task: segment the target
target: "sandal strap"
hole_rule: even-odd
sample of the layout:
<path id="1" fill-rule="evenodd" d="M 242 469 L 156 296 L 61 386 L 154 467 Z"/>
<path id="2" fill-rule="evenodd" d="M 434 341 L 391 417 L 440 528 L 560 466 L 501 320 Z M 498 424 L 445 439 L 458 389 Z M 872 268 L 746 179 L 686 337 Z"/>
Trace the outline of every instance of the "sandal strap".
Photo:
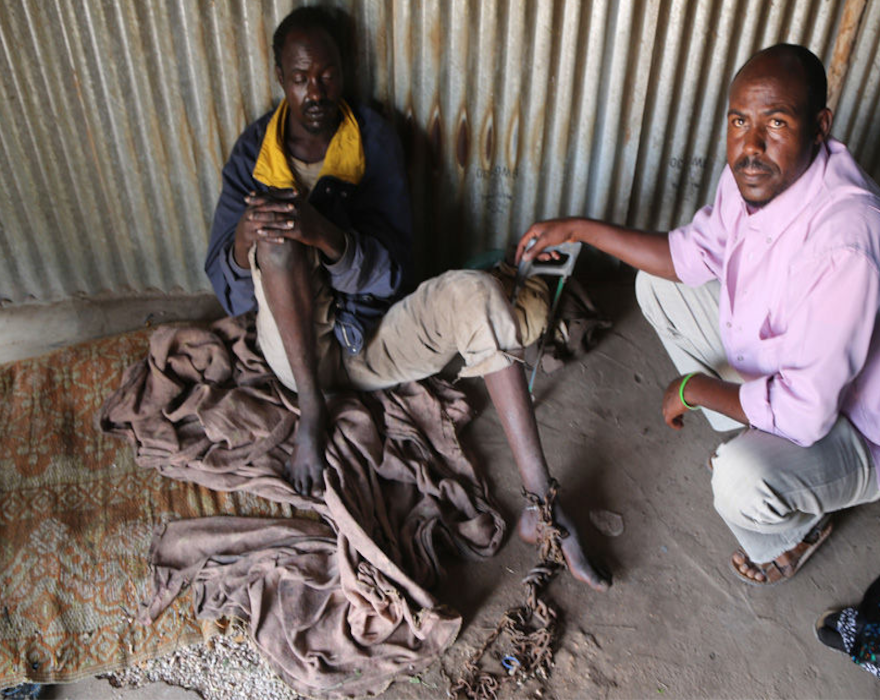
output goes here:
<path id="1" fill-rule="evenodd" d="M 792 578 L 800 569 L 806 561 L 831 532 L 832 524 L 829 516 L 825 516 L 809 531 L 802 541 L 772 561 L 760 564 L 755 563 L 747 556 L 743 550 L 739 550 L 750 566 L 765 576 L 765 582 L 756 582 L 764 585 L 777 583 L 782 580 Z M 780 557 L 786 557 L 787 561 L 781 562 Z"/>

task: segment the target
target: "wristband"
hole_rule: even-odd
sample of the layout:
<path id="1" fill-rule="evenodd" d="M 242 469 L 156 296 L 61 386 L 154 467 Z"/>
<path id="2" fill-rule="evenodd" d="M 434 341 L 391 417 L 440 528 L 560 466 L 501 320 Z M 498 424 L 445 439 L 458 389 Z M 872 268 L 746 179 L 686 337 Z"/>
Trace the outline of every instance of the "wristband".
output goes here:
<path id="1" fill-rule="evenodd" d="M 684 397 L 684 389 L 687 383 L 691 378 L 697 374 L 697 372 L 692 372 L 685 376 L 681 382 L 679 386 L 679 397 L 682 404 L 688 409 L 692 411 L 697 409 L 699 407 L 689 405 L 686 401 Z"/>

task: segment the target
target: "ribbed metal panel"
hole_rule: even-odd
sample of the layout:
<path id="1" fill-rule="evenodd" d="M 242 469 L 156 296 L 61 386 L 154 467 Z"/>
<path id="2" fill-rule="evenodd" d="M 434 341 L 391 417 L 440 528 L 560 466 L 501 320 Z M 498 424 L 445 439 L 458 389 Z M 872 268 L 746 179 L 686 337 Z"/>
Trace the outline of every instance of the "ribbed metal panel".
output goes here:
<path id="1" fill-rule="evenodd" d="M 455 265 L 486 249 L 505 247 L 535 219 L 572 214 L 596 216 L 649 228 L 665 229 L 687 220 L 710 196 L 724 162 L 724 128 L 727 86 L 736 68 L 757 49 L 779 41 L 803 43 L 840 70 L 835 130 L 872 174 L 880 174 L 878 42 L 880 38 L 880 0 L 368 0 L 330 3 L 345 9 L 355 24 L 353 92 L 380 105 L 399 129 L 408 153 L 416 214 L 417 254 L 422 275 Z M 248 0 L 10 0 L 0 7 L 0 163 L 0 300 L 5 303 L 153 289 L 193 291 L 208 289 L 201 264 L 224 161 L 243 126 L 270 108 L 280 95 L 272 71 L 271 33 L 292 3 Z"/>
<path id="2" fill-rule="evenodd" d="M 880 96 L 880 20 L 880 0 L 870 0 L 866 5 L 859 27 L 852 56 L 852 61 L 844 81 L 833 132 L 846 143 L 868 173 L 876 180 L 880 180 Z"/>

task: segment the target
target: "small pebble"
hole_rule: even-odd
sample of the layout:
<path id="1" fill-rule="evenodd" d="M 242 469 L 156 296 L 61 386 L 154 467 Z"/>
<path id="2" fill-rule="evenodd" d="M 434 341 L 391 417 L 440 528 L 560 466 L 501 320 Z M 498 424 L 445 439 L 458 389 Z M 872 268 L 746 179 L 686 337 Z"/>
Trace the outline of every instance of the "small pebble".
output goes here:
<path id="1" fill-rule="evenodd" d="M 604 535 L 610 537 L 616 537 L 620 535 L 624 532 L 624 522 L 623 518 L 620 514 L 606 510 L 591 510 L 589 514 L 590 520 L 595 527 Z"/>

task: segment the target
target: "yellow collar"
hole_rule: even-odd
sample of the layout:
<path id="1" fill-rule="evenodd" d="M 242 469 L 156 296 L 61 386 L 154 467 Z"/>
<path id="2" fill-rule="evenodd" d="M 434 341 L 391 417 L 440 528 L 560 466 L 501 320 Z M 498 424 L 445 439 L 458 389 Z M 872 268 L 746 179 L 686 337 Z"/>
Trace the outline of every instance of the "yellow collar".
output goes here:
<path id="1" fill-rule="evenodd" d="M 324 163 L 318 177 L 331 176 L 355 185 L 359 183 L 363 176 L 365 168 L 365 160 L 360 130 L 355 117 L 347 103 L 342 101 L 340 107 L 343 118 L 326 151 Z M 269 122 L 253 172 L 253 178 L 269 187 L 284 188 L 296 187 L 296 179 L 288 163 L 283 139 L 288 110 L 288 104 L 285 98 L 279 105 Z"/>

